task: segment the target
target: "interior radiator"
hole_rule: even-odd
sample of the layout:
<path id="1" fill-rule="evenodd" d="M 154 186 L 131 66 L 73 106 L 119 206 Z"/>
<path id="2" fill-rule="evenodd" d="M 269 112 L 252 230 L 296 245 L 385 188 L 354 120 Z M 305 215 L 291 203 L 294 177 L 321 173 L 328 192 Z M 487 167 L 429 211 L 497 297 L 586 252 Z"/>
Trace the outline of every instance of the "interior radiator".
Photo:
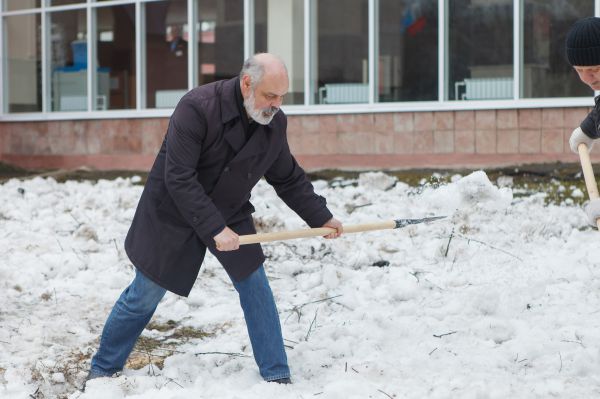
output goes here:
<path id="1" fill-rule="evenodd" d="M 326 84 L 318 89 L 319 95 L 319 103 L 324 104 L 362 103 L 368 102 L 369 89 L 369 85 L 362 83 L 337 83 L 335 84 Z"/>
<path id="2" fill-rule="evenodd" d="M 468 78 L 463 81 L 455 83 L 455 98 L 463 100 L 505 99 L 513 99 L 513 79 L 510 77 L 502 77 L 500 78 Z M 464 93 L 459 94 L 461 86 L 464 86 Z"/>
<path id="3" fill-rule="evenodd" d="M 155 96 L 156 108 L 174 108 L 182 97 L 187 93 L 187 90 L 156 90 Z"/>

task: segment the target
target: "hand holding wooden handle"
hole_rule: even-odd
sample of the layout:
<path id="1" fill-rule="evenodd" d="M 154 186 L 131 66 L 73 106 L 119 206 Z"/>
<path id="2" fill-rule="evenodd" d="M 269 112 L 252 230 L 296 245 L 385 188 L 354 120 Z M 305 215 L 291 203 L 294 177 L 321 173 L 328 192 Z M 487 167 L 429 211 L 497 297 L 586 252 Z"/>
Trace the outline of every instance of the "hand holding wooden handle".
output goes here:
<path id="1" fill-rule="evenodd" d="M 581 164 L 588 193 L 590 199 L 595 199 L 599 198 L 598 188 L 596 183 L 592 166 L 588 150 L 587 145 L 581 142 L 578 146 L 578 150 Z M 600 231 L 600 218 L 596 220 L 596 225 Z"/>

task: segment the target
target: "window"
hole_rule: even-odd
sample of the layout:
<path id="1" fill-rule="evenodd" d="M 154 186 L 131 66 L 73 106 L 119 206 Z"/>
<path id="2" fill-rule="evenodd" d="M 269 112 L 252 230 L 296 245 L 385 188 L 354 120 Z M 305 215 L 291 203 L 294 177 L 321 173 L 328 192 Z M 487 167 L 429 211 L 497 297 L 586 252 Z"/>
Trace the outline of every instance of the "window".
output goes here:
<path id="1" fill-rule="evenodd" d="M 367 103 L 369 95 L 368 72 L 368 0 L 345 0 L 342 7 L 337 0 L 319 0 L 311 2 L 316 8 L 316 16 L 311 22 L 311 36 L 315 38 L 316 42 L 311 43 L 312 51 L 312 68 L 311 72 L 312 86 L 312 96 L 311 103 L 330 104 Z"/>
<path id="2" fill-rule="evenodd" d="M 594 2 L 590 0 L 525 0 L 523 16 L 524 20 L 523 39 L 524 47 L 522 69 L 523 83 L 522 94 L 524 98 L 542 97 L 592 96 L 594 92 L 586 85 L 581 83 L 575 72 L 566 60 L 565 47 L 566 35 L 573 23 L 582 17 L 594 15 Z"/>
<path id="3" fill-rule="evenodd" d="M 447 99 L 460 100 L 513 99 L 513 0 L 453 0 L 448 2 L 448 17 L 449 45 L 447 50 L 448 58 L 448 78 Z"/>
<path id="4" fill-rule="evenodd" d="M 286 104 L 304 104 L 304 2 L 300 0 L 281 0 L 275 1 L 255 0 L 255 42 L 254 46 L 255 52 L 269 52 L 280 56 L 286 64 L 289 76 L 289 89 L 284 102 Z"/>
<path id="5" fill-rule="evenodd" d="M 96 17 L 97 54 L 98 64 L 96 73 L 97 87 L 96 99 L 93 103 L 95 110 L 118 109 L 131 109 L 136 107 L 136 91 L 135 28 L 135 5 L 123 5 L 122 6 L 102 7 L 97 8 L 95 13 Z"/>
<path id="6" fill-rule="evenodd" d="M 218 80 L 231 78 L 238 75 L 243 62 L 244 52 L 243 45 L 244 41 L 243 0 L 198 0 L 197 25 L 198 59 L 197 80 L 200 85 Z"/>
<path id="7" fill-rule="evenodd" d="M 86 2 L 86 0 L 50 0 L 50 6 L 70 5 L 71 4 L 85 4 Z"/>
<path id="8" fill-rule="evenodd" d="M 171 0 L 146 3 L 145 43 L 146 47 L 146 107 L 151 108 L 171 108 L 175 107 L 180 98 L 187 92 L 188 82 L 188 47 L 187 4 L 186 0 Z"/>
<path id="9" fill-rule="evenodd" d="M 5 38 L 5 56 L 6 60 L 4 74 L 5 83 L 3 86 L 5 91 L 6 107 L 8 112 L 42 112 L 41 39 L 41 18 L 39 13 L 33 14 L 9 16 L 4 18 Z"/>
<path id="10" fill-rule="evenodd" d="M 437 100 L 438 96 L 438 7 L 437 0 L 424 0 L 420 1 L 404 0 L 379 0 L 379 47 L 377 87 L 377 97 L 379 102 L 396 101 L 408 101 Z"/>
<path id="11" fill-rule="evenodd" d="M 13 11 L 25 9 L 35 8 L 39 8 L 41 4 L 39 0 L 3 0 L 4 4 L 4 11 Z"/>
<path id="12" fill-rule="evenodd" d="M 49 14 L 50 38 L 50 53 L 51 99 L 51 111 L 87 111 L 87 23 L 85 10 L 71 11 L 54 12 Z"/>

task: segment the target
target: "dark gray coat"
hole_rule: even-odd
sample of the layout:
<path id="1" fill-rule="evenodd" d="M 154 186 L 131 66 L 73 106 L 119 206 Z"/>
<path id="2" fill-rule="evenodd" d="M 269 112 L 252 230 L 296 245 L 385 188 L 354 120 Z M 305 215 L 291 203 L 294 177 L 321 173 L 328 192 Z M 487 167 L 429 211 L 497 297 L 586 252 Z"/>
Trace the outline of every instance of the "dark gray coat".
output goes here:
<path id="1" fill-rule="evenodd" d="M 315 194 L 311 183 L 290 152 L 286 136 L 287 118 L 280 110 L 269 125 L 258 127 L 247 142 L 236 102 L 234 89 L 239 80 L 235 78 L 204 85 L 192 90 L 183 97 L 174 111 L 163 143 L 150 172 L 125 242 L 125 249 L 132 263 L 149 278 L 166 289 L 182 296 L 188 295 L 196 279 L 207 248 L 213 253 L 232 277 L 237 280 L 243 279 L 259 267 L 265 259 L 261 246 L 257 244 L 241 246 L 238 251 L 222 252 L 216 250 L 213 237 L 227 225 L 239 235 L 256 233 L 251 215 L 255 209 L 249 201 L 251 190 L 262 176 L 274 187 L 279 197 L 311 227 L 320 227 L 332 217 L 324 198 Z"/>
<path id="2" fill-rule="evenodd" d="M 587 116 L 581 124 L 580 126 L 582 130 L 585 134 L 591 138 L 595 139 L 600 138 L 600 96 L 595 97 L 595 105 L 591 112 Z"/>

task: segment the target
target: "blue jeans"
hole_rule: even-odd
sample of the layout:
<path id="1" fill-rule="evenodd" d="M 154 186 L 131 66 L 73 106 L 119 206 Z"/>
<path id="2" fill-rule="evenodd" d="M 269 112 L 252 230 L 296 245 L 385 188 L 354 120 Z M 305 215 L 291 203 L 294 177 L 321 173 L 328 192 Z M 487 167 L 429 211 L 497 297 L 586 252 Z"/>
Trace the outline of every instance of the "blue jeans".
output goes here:
<path id="1" fill-rule="evenodd" d="M 90 378 L 109 376 L 123 369 L 124 365 L 138 338 L 151 318 L 166 290 L 150 280 L 137 270 L 135 279 L 121 295 L 114 306 L 105 324 L 100 341 L 100 346 L 91 363 Z M 283 342 L 279 317 L 271 290 L 263 267 L 261 266 L 243 281 L 232 280 L 234 286 L 239 295 L 240 303 L 243 310 L 255 360 L 261 375 L 267 381 L 290 377 L 290 373 Z"/>

